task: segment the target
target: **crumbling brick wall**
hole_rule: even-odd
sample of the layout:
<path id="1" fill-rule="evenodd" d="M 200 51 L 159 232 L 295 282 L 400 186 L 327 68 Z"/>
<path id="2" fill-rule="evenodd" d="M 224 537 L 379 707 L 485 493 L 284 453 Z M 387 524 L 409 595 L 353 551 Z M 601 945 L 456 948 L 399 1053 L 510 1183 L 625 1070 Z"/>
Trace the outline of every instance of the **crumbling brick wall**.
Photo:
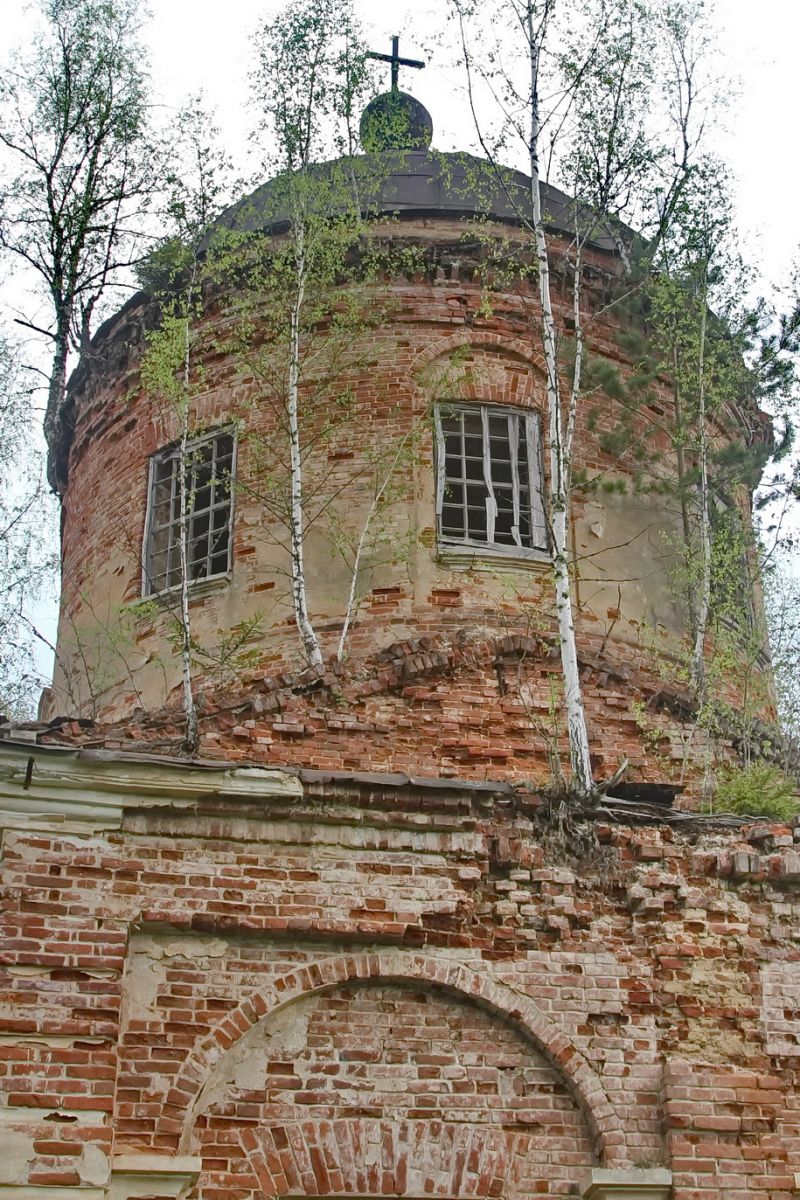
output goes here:
<path id="1" fill-rule="evenodd" d="M 556 847 L 546 825 L 508 785 L 306 778 L 289 794 L 227 794 L 218 781 L 183 800 L 165 761 L 162 797 L 138 780 L 136 763 L 119 758 L 112 781 L 120 814 L 112 829 L 95 800 L 84 818 L 14 818 L 4 833 L 2 1116 L 10 1151 L 0 1166 L 9 1184 L 104 1185 L 110 1161 L 125 1152 L 202 1156 L 202 1172 L 191 1197 L 255 1200 L 272 1195 L 569 1196 L 589 1166 L 670 1168 L 675 1200 L 789 1200 L 800 1163 L 800 1130 L 796 1094 L 800 960 L 796 939 L 800 858 L 791 830 L 779 827 L 663 826 L 594 823 L 591 853 L 577 864 Z"/>
<path id="2" fill-rule="evenodd" d="M 201 429 L 235 421 L 241 430 L 232 578 L 193 589 L 190 618 L 197 645 L 211 651 L 238 622 L 261 619 L 245 648 L 260 660 L 225 674 L 198 653 L 195 673 L 215 718 L 225 689 L 256 696 L 256 711 L 220 725 L 224 754 L 268 761 L 398 770 L 423 760 L 427 773 L 527 771 L 541 784 L 560 685 L 556 664 L 546 660 L 556 642 L 549 563 L 437 553 L 432 404 L 443 399 L 510 405 L 538 412 L 546 428 L 545 378 L 538 345 L 530 336 L 534 296 L 493 290 L 490 306 L 462 224 L 446 217 L 431 223 L 402 223 L 402 237 L 418 239 L 427 268 L 394 281 L 375 301 L 390 305 L 385 325 L 362 333 L 345 385 L 353 392 L 354 415 L 306 466 L 313 484 L 324 476 L 340 526 L 355 537 L 374 497 L 374 450 L 397 445 L 413 431 L 413 453 L 398 473 L 384 541 L 368 552 L 358 587 L 364 594 L 348 643 L 342 713 L 328 695 L 326 716 L 284 695 L 280 717 L 273 722 L 260 694 L 281 691 L 263 681 L 297 677 L 304 666 L 290 602 L 285 537 L 259 503 L 253 439 L 270 440 L 276 420 L 249 369 L 219 351 L 228 316 L 219 296 L 206 315 L 209 338 L 194 419 Z M 43 715 L 99 717 L 117 722 L 176 706 L 181 688 L 173 603 L 139 607 L 149 457 L 176 438 L 175 414 L 142 389 L 138 373 L 142 327 L 154 317 L 142 296 L 99 338 L 93 372 L 73 387 L 74 417 L 69 486 L 64 500 L 62 609 L 55 686 Z M 574 506 L 575 601 L 579 647 L 585 666 L 592 749 L 613 770 L 626 755 L 643 778 L 664 777 L 658 753 L 683 769 L 680 731 L 665 750 L 654 745 L 663 729 L 644 727 L 632 706 L 679 679 L 686 621 L 673 573 L 679 533 L 661 493 L 636 483 L 643 466 L 633 449 L 619 457 L 602 440 L 631 420 L 630 444 L 657 458 L 653 471 L 670 476 L 671 448 L 663 424 L 670 402 L 668 381 L 655 380 L 653 404 L 633 416 L 611 396 L 597 397 L 581 409 L 574 445 L 575 478 L 599 476 L 607 486 L 575 491 Z M 351 579 L 325 521 L 307 528 L 305 555 L 311 611 L 328 665 L 334 656 Z M 625 374 L 633 368 L 620 343 L 621 314 L 605 305 L 614 256 L 591 250 L 586 310 L 603 309 L 588 331 L 588 352 Z M 719 685 L 733 702 L 746 689 L 752 715 L 773 715 L 768 674 L 743 655 L 741 678 L 730 668 Z M 529 655 L 521 675 L 494 649 L 509 637 L 547 642 L 544 658 Z M 725 414 L 713 435 L 719 445 L 741 434 L 735 414 Z M 447 666 L 462 665 L 476 643 L 485 647 L 476 671 L 447 674 Z M 570 297 L 556 303 L 563 335 L 569 337 Z M 204 752 L 214 752 L 215 719 L 204 722 Z M 643 685 L 615 694 L 632 670 Z M 691 758 L 705 760 L 702 742 L 690 737 Z M 443 745 L 432 747 L 430 731 L 439 722 Z M 564 748 L 564 730 L 552 732 L 556 753 Z"/>

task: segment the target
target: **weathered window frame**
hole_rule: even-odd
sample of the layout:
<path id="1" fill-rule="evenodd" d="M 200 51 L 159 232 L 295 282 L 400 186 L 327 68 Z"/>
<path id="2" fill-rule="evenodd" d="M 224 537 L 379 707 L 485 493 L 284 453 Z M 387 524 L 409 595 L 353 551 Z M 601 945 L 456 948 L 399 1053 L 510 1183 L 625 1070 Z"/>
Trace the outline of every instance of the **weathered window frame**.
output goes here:
<path id="1" fill-rule="evenodd" d="M 233 560 L 234 501 L 238 446 L 235 430 L 228 426 L 213 429 L 190 440 L 186 447 L 185 454 L 191 475 L 196 470 L 191 458 L 200 448 L 213 446 L 209 504 L 196 512 L 191 502 L 193 487 L 191 477 L 188 483 L 188 495 L 190 503 L 190 587 L 195 590 L 208 583 L 217 584 L 231 577 Z M 181 584 L 180 576 L 174 578 L 175 571 L 179 569 L 179 516 L 157 524 L 156 508 L 166 503 L 174 506 L 179 487 L 179 476 L 176 467 L 182 456 L 180 443 L 173 443 L 151 455 L 148 467 L 147 506 L 143 540 L 141 594 L 145 599 L 173 593 Z M 229 453 L 218 454 L 218 448 L 224 439 L 230 442 L 230 465 L 225 498 L 218 500 L 216 493 L 221 481 L 215 470 L 218 458 L 226 459 Z M 218 526 L 217 535 L 225 534 L 227 546 L 214 552 L 211 541 L 216 515 L 226 511 L 226 520 Z M 208 530 L 193 538 L 194 522 L 206 513 L 209 517 Z M 197 542 L 202 535 L 206 537 L 206 552 L 202 557 L 192 558 L 192 542 Z M 169 501 L 156 499 L 156 488 L 169 482 L 170 488 Z M 165 570 L 153 570 L 153 556 L 166 552 Z M 158 534 L 167 534 L 166 547 L 157 549 L 153 544 Z M 159 477 L 159 472 L 167 464 L 173 464 L 169 479 Z M 215 562 L 225 554 L 224 562 Z M 158 585 L 163 575 L 163 585 Z"/>
<path id="2" fill-rule="evenodd" d="M 440 400 L 434 406 L 435 450 L 436 518 L 437 545 L 442 553 L 473 551 L 478 557 L 527 558 L 540 561 L 550 553 L 544 504 L 544 475 L 540 418 L 535 410 L 516 407 L 457 400 Z M 462 450 L 462 479 L 447 476 L 447 432 L 443 427 L 443 419 L 467 415 L 474 418 L 478 413 L 480 417 L 483 469 L 481 478 L 467 480 L 466 453 Z M 447 501 L 447 486 L 450 479 L 463 487 L 463 503 L 454 507 L 468 508 L 467 485 L 482 486 L 485 492 L 486 518 L 486 537 L 456 536 L 446 531 L 442 520 Z M 493 480 L 490 435 L 493 419 L 504 418 L 508 423 L 509 466 L 512 482 Z M 515 519 L 512 524 L 512 532 L 516 528 L 517 542 L 497 541 L 495 535 L 498 508 L 495 491 L 511 492 Z M 528 514 L 530 545 L 523 544 L 519 515 Z M 524 475 L 520 476 L 519 448 L 520 442 L 519 423 L 523 426 L 525 453 Z M 464 529 L 469 531 L 469 517 L 465 515 Z M 516 437 L 512 437 L 512 421 L 516 427 Z M 462 444 L 466 436 L 462 422 Z M 523 499 L 525 488 L 529 499 Z"/>

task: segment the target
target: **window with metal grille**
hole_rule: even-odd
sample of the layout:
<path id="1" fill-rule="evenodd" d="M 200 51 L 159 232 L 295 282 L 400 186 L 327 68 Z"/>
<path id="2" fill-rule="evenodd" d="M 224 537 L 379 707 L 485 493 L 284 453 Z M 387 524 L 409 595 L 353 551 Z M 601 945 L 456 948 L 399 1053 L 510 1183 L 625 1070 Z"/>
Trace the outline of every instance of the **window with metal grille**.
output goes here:
<path id="1" fill-rule="evenodd" d="M 187 448 L 184 461 L 188 521 L 187 530 L 187 560 L 189 580 L 194 582 L 225 574 L 230 571 L 232 555 L 232 481 L 235 469 L 235 440 L 231 431 L 219 431 L 192 441 Z M 145 544 L 143 590 L 144 595 L 156 594 L 177 586 L 181 583 L 180 552 L 180 474 L 181 452 L 179 446 L 167 448 L 150 459 L 149 497 Z"/>
<path id="2" fill-rule="evenodd" d="M 505 553 L 522 553 L 547 549 L 546 524 L 542 502 L 543 484 L 539 422 L 536 414 L 517 409 L 488 406 L 450 404 L 442 402 L 436 407 L 437 467 L 437 514 L 439 544 L 487 548 Z"/>

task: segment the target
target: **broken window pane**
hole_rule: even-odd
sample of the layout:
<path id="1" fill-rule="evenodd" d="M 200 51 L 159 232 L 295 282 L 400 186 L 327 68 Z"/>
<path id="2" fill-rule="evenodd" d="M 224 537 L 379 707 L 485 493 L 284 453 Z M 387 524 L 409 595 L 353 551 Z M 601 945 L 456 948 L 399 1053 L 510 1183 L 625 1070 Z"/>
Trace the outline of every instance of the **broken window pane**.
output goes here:
<path id="1" fill-rule="evenodd" d="M 490 406 L 443 404 L 437 408 L 437 484 L 439 535 L 441 542 L 473 544 L 520 551 L 547 548 L 542 498 L 543 488 L 538 417 L 536 413 Z"/>

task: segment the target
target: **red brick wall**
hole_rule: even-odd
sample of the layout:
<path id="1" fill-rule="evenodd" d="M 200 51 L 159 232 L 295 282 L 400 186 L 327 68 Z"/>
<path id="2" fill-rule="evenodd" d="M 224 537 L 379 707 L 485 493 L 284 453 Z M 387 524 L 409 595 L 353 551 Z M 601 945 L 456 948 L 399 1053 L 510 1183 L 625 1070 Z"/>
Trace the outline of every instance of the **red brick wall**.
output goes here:
<path id="1" fill-rule="evenodd" d="M 312 785 L 308 798 L 132 802 L 120 830 L 96 835 L 74 823 L 70 834 L 5 831 L 2 1008 L 10 1015 L 0 1053 L 3 1123 L 33 1182 L 85 1183 L 101 1170 L 103 1153 L 140 1150 L 203 1155 L 202 1200 L 255 1200 L 275 1194 L 565 1196 L 589 1166 L 670 1166 L 677 1200 L 788 1200 L 800 1157 L 796 1089 L 800 960 L 795 934 L 800 857 L 789 830 L 763 827 L 749 833 L 599 827 L 596 849 L 578 866 L 558 863 L 527 815 L 510 797 L 486 791 Z"/>
<path id="2" fill-rule="evenodd" d="M 471 638 L 459 624 L 460 608 L 434 622 L 446 633 L 427 632 L 341 666 L 329 664 L 323 672 L 272 673 L 257 670 L 231 687 L 201 689 L 199 696 L 200 745 L 202 758 L 337 771 L 398 771 L 412 776 L 492 778 L 539 787 L 552 783 L 550 751 L 568 761 L 567 735 L 552 703 L 559 694 L 561 675 L 555 638 L 509 634 L 506 625 L 494 629 L 494 636 Z M 582 682 L 596 778 L 608 778 L 627 757 L 629 781 L 672 782 L 686 789 L 685 802 L 693 803 L 700 794 L 710 754 L 734 758 L 733 742 L 718 735 L 713 745 L 693 715 L 691 698 L 650 669 L 632 648 L 619 647 L 612 660 L 601 638 L 581 639 Z M 75 722 L 42 734 L 44 741 L 181 754 L 182 709 L 174 704 L 118 722 L 104 722 L 82 729 Z M 486 626 L 494 614 L 484 613 Z"/>
<path id="3" fill-rule="evenodd" d="M 200 1098 L 192 1145 L 246 1189 L 260 1173 L 271 1175 L 278 1195 L 290 1192 L 404 1193 L 449 1196 L 474 1191 L 497 1195 L 566 1194 L 574 1177 L 593 1162 L 592 1146 L 582 1117 L 559 1075 L 518 1033 L 472 1005 L 431 992 L 378 984 L 341 987 L 298 1004 L 256 1030 L 258 1037 L 243 1039 L 220 1081 Z M 242 1136 L 244 1127 L 253 1132 L 253 1147 Z"/>
<path id="4" fill-rule="evenodd" d="M 403 498 L 393 511 L 389 548 L 373 571 L 349 642 L 346 678 L 320 697 L 284 688 L 279 717 L 225 700 L 233 719 L 216 715 L 203 723 L 203 752 L 270 762 L 419 771 L 428 774 L 528 773 L 544 783 L 553 696 L 558 694 L 558 670 L 552 662 L 551 582 L 545 565 L 515 574 L 455 570 L 434 556 L 432 448 L 424 416 L 443 385 L 435 379 L 456 349 L 467 355 L 457 364 L 459 397 L 545 408 L 540 353 L 530 345 L 530 298 L 497 294 L 493 313 L 481 311 L 481 286 L 465 277 L 452 280 L 416 278 L 395 283 L 391 321 L 358 349 L 375 360 L 352 373 L 357 413 L 320 463 L 309 462 L 308 471 L 334 469 L 329 486 L 346 484 L 347 509 L 369 503 L 369 488 L 358 468 L 368 448 L 397 442 L 415 420 L 420 422 L 419 464 L 406 472 Z M 62 614 L 55 698 L 47 716 L 65 713 L 128 719 L 138 707 L 153 712 L 178 701 L 179 672 L 166 615 L 124 609 L 139 596 L 148 457 L 176 436 L 174 414 L 140 390 L 137 368 L 140 342 L 125 340 L 146 314 L 135 310 L 108 341 L 110 361 L 77 396 L 76 425 L 64 513 Z M 623 531 L 594 535 L 587 499 L 576 501 L 578 553 L 588 554 L 577 596 L 581 653 L 598 667 L 586 682 L 597 764 L 612 771 L 626 755 L 641 779 L 685 774 L 680 729 L 644 729 L 632 703 L 646 702 L 680 671 L 667 652 L 683 618 L 667 583 L 669 549 L 657 541 L 664 513 L 640 509 L 648 536 L 636 536 L 624 562 L 612 544 L 631 535 L 623 512 L 616 514 Z M 260 611 L 263 625 L 251 648 L 262 653 L 258 668 L 221 679 L 199 661 L 196 671 L 213 692 L 276 694 L 275 676 L 295 677 L 302 665 L 286 580 L 268 540 L 275 532 L 252 496 L 238 493 L 233 583 L 192 601 L 192 622 L 200 645 L 245 616 Z M 238 416 L 250 432 L 269 438 L 272 418 L 267 404 L 254 404 L 255 382 L 214 349 L 203 359 L 204 390 L 197 400 L 197 416 L 207 424 Z M 306 549 L 312 609 L 327 659 L 333 654 L 343 615 L 347 572 L 321 531 L 311 531 Z M 623 478 L 639 467 L 632 459 L 615 464 L 597 440 L 620 420 L 620 409 L 605 396 L 592 417 L 584 410 L 574 441 L 576 470 L 616 470 Z M 530 652 L 522 675 L 514 663 L 493 664 L 498 652 L 485 644 L 511 634 L 546 638 L 545 661 L 532 667 Z M 612 310 L 590 328 L 591 351 L 626 369 Z M 666 461 L 668 446 L 649 426 L 654 414 L 640 412 L 634 442 L 644 441 Z M 484 644 L 476 667 L 459 661 L 459 640 Z M 464 229 L 445 221 L 435 229 L 442 244 L 458 244 Z M 240 470 L 245 479 L 253 459 L 243 434 Z M 598 256 L 598 298 L 609 262 Z M 691 738 L 692 755 L 705 763 L 705 748 Z M 226 316 L 217 310 L 207 318 L 213 332 Z M 750 674 L 750 696 L 765 681 Z M 642 687 L 626 684 L 633 666 Z M 564 729 L 556 729 L 557 748 L 564 749 Z"/>

